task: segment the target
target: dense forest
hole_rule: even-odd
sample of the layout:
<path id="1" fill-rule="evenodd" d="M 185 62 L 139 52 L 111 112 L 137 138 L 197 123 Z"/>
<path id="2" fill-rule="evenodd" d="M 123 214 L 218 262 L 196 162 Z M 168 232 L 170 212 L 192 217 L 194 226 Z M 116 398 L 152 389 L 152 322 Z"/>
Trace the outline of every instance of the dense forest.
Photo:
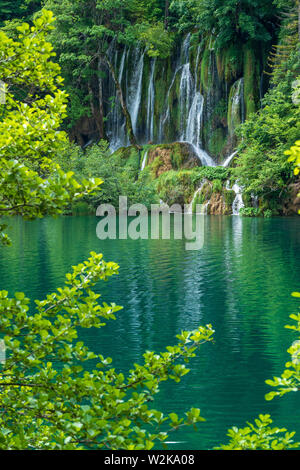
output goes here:
<path id="1" fill-rule="evenodd" d="M 284 284 L 295 280 L 297 275 L 295 223 L 300 212 L 300 0 L 0 0 L 0 240 L 5 250 L 14 250 L 14 240 L 9 227 L 18 227 L 20 217 L 31 224 L 44 217 L 61 216 L 67 225 L 79 217 L 87 224 L 99 205 L 108 203 L 118 208 L 119 196 L 127 196 L 129 204 L 185 205 L 194 216 L 200 207 L 202 216 L 229 216 L 236 239 L 232 248 L 223 236 L 223 218 L 209 217 L 211 244 L 217 258 L 179 260 L 180 272 L 174 266 L 173 283 L 182 289 L 182 297 L 188 289 L 180 276 L 191 263 L 202 261 L 192 276 L 196 311 L 207 292 L 198 293 L 196 283 L 204 283 L 203 266 L 215 266 L 214 290 L 219 292 L 239 276 L 241 306 L 247 293 L 250 297 L 250 319 L 240 339 L 255 337 L 252 315 L 270 296 L 275 265 L 267 271 L 269 295 L 256 299 L 254 260 L 269 267 L 263 256 L 265 239 L 274 246 L 277 234 L 290 237 L 291 243 L 268 256 L 279 262 L 277 279 L 285 272 Z M 49 294 L 52 278 L 61 282 L 54 267 L 48 280 L 46 266 L 39 279 L 47 279 L 36 297 L 35 308 L 23 292 L 0 291 L 0 449 L 47 449 L 51 450 L 102 449 L 151 450 L 155 445 L 162 446 L 171 432 L 203 424 L 202 410 L 193 407 L 180 418 L 176 411 L 159 412 L 152 402 L 166 381 L 176 384 L 184 380 L 198 352 L 214 341 L 215 327 L 213 320 L 197 328 L 183 327 L 175 345 L 158 354 L 149 351 L 148 335 L 142 344 L 146 350 L 140 366 L 136 361 L 127 375 L 111 367 L 111 359 L 91 350 L 97 340 L 81 341 L 82 330 L 100 329 L 122 309 L 114 303 L 99 303 L 98 282 L 107 280 L 119 273 L 119 264 L 105 261 L 93 248 L 87 261 L 79 264 L 72 257 L 73 271 L 66 275 L 63 287 Z M 279 450 L 299 447 L 293 432 L 273 427 L 271 415 L 262 413 L 255 421 L 244 428 L 233 427 L 228 433 L 229 442 L 216 448 L 226 450 L 262 449 Z M 266 394 L 267 402 L 300 389 L 300 343 L 293 338 L 284 372 L 266 383 L 277 390 Z M 161 273 L 158 261 L 142 264 L 152 252 L 149 247 L 131 258 L 123 289 L 130 294 L 129 307 L 136 306 L 139 291 L 136 280 L 130 284 L 132 265 L 146 279 L 152 268 Z M 147 299 L 152 299 L 154 292 L 162 290 L 173 322 L 173 299 L 167 297 L 170 267 L 180 252 L 177 246 L 172 256 L 158 245 L 157 253 L 166 258 L 167 275 L 157 288 L 155 275 L 146 290 Z M 44 265 L 43 256 L 51 258 L 53 238 L 35 241 L 41 257 L 36 266 Z M 75 234 L 66 242 L 66 224 L 56 237 L 55 248 L 64 258 L 63 242 L 76 244 Z M 238 251 L 248 230 L 259 250 L 251 257 L 250 241 L 241 256 Z M 2 251 L 0 273 L 6 280 L 18 275 L 18 267 L 13 273 L 14 257 L 2 273 Z M 292 314 L 295 325 L 287 328 L 300 333 L 300 315 Z M 272 222 L 276 225 L 264 226 L 267 236 L 259 236 L 260 223 Z M 23 250 L 28 225 L 17 240 Z M 221 262 L 225 265 L 222 280 L 218 279 Z M 269 328 L 274 336 L 281 324 Z M 30 294 L 36 295 L 35 276 Z M 31 250 L 24 250 L 20 259 L 24 260 Z M 269 299 L 275 311 L 279 304 Z M 285 267 L 282 252 L 290 269 Z M 219 248 L 224 247 L 224 260 Z M 246 260 L 247 266 L 237 264 Z"/>

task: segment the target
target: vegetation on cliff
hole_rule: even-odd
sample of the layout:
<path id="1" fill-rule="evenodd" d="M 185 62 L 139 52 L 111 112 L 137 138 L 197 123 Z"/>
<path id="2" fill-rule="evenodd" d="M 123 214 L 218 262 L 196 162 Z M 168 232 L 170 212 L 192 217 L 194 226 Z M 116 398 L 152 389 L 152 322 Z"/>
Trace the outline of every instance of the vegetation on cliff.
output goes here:
<path id="1" fill-rule="evenodd" d="M 201 204 L 215 195 L 223 194 L 225 205 L 230 205 L 233 196 L 230 184 L 224 189 L 226 180 L 232 183 L 235 177 L 244 187 L 246 199 L 254 193 L 258 196 L 260 207 L 276 213 L 287 184 L 296 182 L 299 175 L 299 104 L 295 95 L 294 79 L 298 76 L 298 52 L 293 45 L 284 60 L 279 57 L 272 83 L 273 87 L 262 102 L 263 108 L 259 113 L 250 115 L 238 132 L 241 137 L 239 156 L 233 168 L 198 166 L 185 143 L 125 147 L 110 155 L 107 142 L 100 140 L 98 144 L 85 150 L 69 144 L 61 125 L 66 113 L 66 93 L 61 89 L 63 81 L 59 65 L 53 61 L 54 51 L 47 38 L 52 27 L 53 14 L 44 9 L 35 19 L 32 26 L 26 23 L 0 31 L 0 76 L 5 83 L 5 103 L 1 105 L 0 132 L 0 215 L 19 215 L 29 219 L 59 214 L 76 200 L 92 193 L 93 203 L 114 202 L 121 192 L 130 195 L 132 201 L 155 200 L 157 193 L 170 202 L 189 202 L 197 186 L 204 182 L 198 197 Z M 99 303 L 99 295 L 92 290 L 98 281 L 105 281 L 118 273 L 118 264 L 103 262 L 102 255 L 92 252 L 88 261 L 73 267 L 73 271 L 66 275 L 65 285 L 42 300 L 36 300 L 34 310 L 24 293 L 18 292 L 11 298 L 5 290 L 0 291 L 0 330 L 8 357 L 0 363 L 0 396 L 3 407 L 0 416 L 0 449 L 107 449 L 148 450 L 165 441 L 169 430 L 203 422 L 200 410 L 193 407 L 182 419 L 175 413 L 164 414 L 149 406 L 163 381 L 172 380 L 177 383 L 189 372 L 186 365 L 202 344 L 211 342 L 214 331 L 210 325 L 177 335 L 178 344 L 159 354 L 146 351 L 143 365 L 135 364 L 126 377 L 111 366 L 111 360 L 93 352 L 77 339 L 81 328 L 102 328 L 104 321 L 113 320 L 120 307 L 114 304 Z M 147 34 L 146 21 L 158 22 L 158 29 L 163 36 L 178 24 L 172 15 L 175 3 L 151 2 L 151 10 L 146 9 L 147 3 L 132 0 L 123 11 L 124 2 L 100 2 L 96 13 L 110 23 L 112 10 L 115 14 L 114 20 L 135 18 L 139 27 L 120 28 L 120 34 L 132 34 L 133 40 L 141 41 L 141 31 L 145 32 L 150 55 L 159 56 L 158 44 Z M 230 442 L 223 449 L 267 449 L 280 450 L 300 446 L 285 429 L 271 428 L 272 421 L 269 416 L 260 415 L 258 420 L 243 429 L 234 428 L 229 432 Z M 267 382 L 276 389 L 266 396 L 267 400 L 299 390 L 300 364 L 299 360 L 300 344 L 297 340 L 289 350 L 291 358 L 281 376 Z M 247 25 L 241 30 L 247 42 L 253 33 L 260 42 L 268 41 L 267 29 L 257 28 L 242 11 L 237 20 Z M 89 84 L 90 57 L 82 52 L 74 77 Z M 115 29 L 95 29 L 95 37 L 103 39 L 104 45 L 96 59 L 107 53 L 106 47 Z M 218 2 L 210 3 L 203 1 L 199 19 L 214 5 L 215 11 L 221 13 L 223 6 Z M 300 333 L 300 315 L 291 315 L 296 324 L 288 328 Z M 93 35 L 84 38 L 81 29 L 75 39 L 88 44 Z M 70 22 L 70 2 L 64 1 L 64 12 Z M 1 242 L 10 243 L 1 223 Z M 103 180 L 94 176 L 105 177 L 102 193 L 98 189 Z M 96 44 L 91 42 L 86 52 L 90 53 Z M 140 167 L 147 153 L 146 168 Z M 93 110 L 93 95 L 89 94 L 90 105 Z M 227 44 L 237 39 L 228 35 Z M 257 1 L 247 2 L 258 8 Z M 215 204 L 224 203 L 216 196 Z M 234 2 L 228 2 L 229 13 Z M 91 361 L 93 370 L 85 367 Z M 100 77 L 93 68 L 94 77 Z M 263 11 L 257 9 L 264 20 Z"/>

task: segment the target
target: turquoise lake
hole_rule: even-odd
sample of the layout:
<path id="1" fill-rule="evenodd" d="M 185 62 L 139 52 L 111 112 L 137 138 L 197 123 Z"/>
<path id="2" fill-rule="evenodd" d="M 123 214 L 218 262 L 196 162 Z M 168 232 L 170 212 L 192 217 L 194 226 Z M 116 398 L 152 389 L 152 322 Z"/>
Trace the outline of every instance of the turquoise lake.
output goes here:
<path id="1" fill-rule="evenodd" d="M 212 324 L 215 330 L 214 343 L 204 345 L 190 364 L 190 373 L 178 384 L 171 382 L 163 383 L 153 405 L 165 413 L 172 412 L 182 414 L 192 407 L 199 407 L 206 422 L 198 426 L 198 431 L 188 428 L 170 434 L 168 447 L 172 449 L 205 450 L 227 442 L 226 431 L 233 426 L 243 427 L 262 413 L 271 415 L 275 426 L 283 426 L 296 431 L 300 441 L 299 394 L 292 394 L 266 402 L 263 396 L 271 390 L 264 381 L 281 374 L 289 357 L 286 351 L 296 337 L 285 325 L 292 322 L 288 316 L 298 311 L 299 301 L 291 296 L 292 291 L 300 291 L 300 218 L 249 219 L 237 217 L 205 217 L 204 248 L 198 251 L 185 251 L 185 240 L 99 240 L 96 235 L 97 218 L 93 216 L 74 216 L 25 222 L 20 218 L 9 219 L 9 234 L 14 242 L 12 247 L 0 249 L 0 289 L 8 290 L 11 296 L 16 291 L 23 291 L 32 299 L 41 299 L 63 284 L 65 274 L 71 270 L 71 266 L 85 260 L 91 251 L 102 252 L 106 261 L 116 261 L 120 266 L 120 274 L 106 283 L 99 283 L 96 289 L 102 296 L 102 301 L 114 302 L 125 307 L 118 315 L 118 319 L 100 330 L 83 331 L 85 341 L 96 352 L 112 358 L 115 369 L 125 372 L 136 362 L 142 362 L 142 355 L 147 350 L 163 351 L 167 345 L 176 344 L 176 335 L 182 330 L 191 330 L 201 325 Z"/>

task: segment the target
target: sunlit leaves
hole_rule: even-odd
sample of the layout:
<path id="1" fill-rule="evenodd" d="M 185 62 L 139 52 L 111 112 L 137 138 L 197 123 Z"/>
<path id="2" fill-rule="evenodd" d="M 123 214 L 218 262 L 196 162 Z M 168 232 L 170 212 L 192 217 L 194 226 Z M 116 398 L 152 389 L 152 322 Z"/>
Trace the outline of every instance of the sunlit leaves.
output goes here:
<path id="1" fill-rule="evenodd" d="M 298 335 L 298 340 L 295 340 L 288 350 L 290 356 L 290 360 L 286 363 L 285 367 L 286 367 L 280 377 L 275 377 L 271 380 L 267 380 L 266 383 L 270 386 L 276 389 L 276 391 L 269 392 L 266 396 L 266 400 L 271 400 L 275 397 L 279 396 L 280 397 L 288 393 L 294 392 L 299 392 L 300 388 L 300 335 Z M 297 324 L 287 325 L 286 328 L 300 333 L 300 314 L 293 314 L 289 317 Z M 294 297 L 300 297 L 300 293 L 293 293 Z"/>
<path id="2" fill-rule="evenodd" d="M 26 23 L 19 25 L 11 36 L 0 30 L 0 77 L 6 86 L 5 103 L 0 106 L 0 215 L 21 215 L 29 219 L 42 216 L 59 214 L 73 201 L 97 189 L 102 182 L 100 179 L 83 180 L 79 185 L 71 172 L 65 173 L 52 160 L 66 145 L 67 135 L 59 129 L 66 114 L 66 93 L 59 88 L 62 82 L 59 65 L 51 60 L 55 54 L 51 45 L 47 40 L 47 35 L 52 28 L 53 13 L 44 9 L 32 26 Z M 3 223 L 0 227 L 0 241 L 7 246 L 10 242 L 4 231 L 5 227 Z"/>
<path id="3" fill-rule="evenodd" d="M 300 140 L 299 140 L 295 142 L 295 144 L 290 149 L 290 150 L 285 151 L 285 155 L 289 156 L 288 160 L 289 162 L 293 162 L 295 166 L 294 173 L 295 175 L 299 175 L 300 171 Z"/>
<path id="4" fill-rule="evenodd" d="M 290 433 L 284 428 L 271 427 L 272 421 L 269 415 L 259 415 L 259 418 L 253 423 L 248 423 L 247 427 L 240 429 L 234 427 L 228 431 L 228 435 L 230 439 L 229 443 L 220 447 L 219 450 L 283 450 L 295 448 L 299 448 L 300 443 L 294 442 L 293 438 L 295 434 L 294 431 Z"/>
<path id="5" fill-rule="evenodd" d="M 91 289 L 100 280 L 104 281 L 118 273 L 118 266 L 114 263 L 106 263 L 101 256 L 93 252 L 88 260 L 74 267 L 72 272 L 66 275 L 65 285 L 41 301 L 36 301 L 36 311 L 29 310 L 29 301 L 22 292 L 9 299 L 7 291 L 0 291 L 0 330 L 5 342 L 7 357 L 6 362 L 0 366 L 0 399 L 6 413 L 0 413 L 1 434 L 0 449 L 79 449 L 83 448 L 108 449 L 152 449 L 156 441 L 163 442 L 167 437 L 167 429 L 204 422 L 199 409 L 193 408 L 180 418 L 174 413 L 165 416 L 159 411 L 149 407 L 155 394 L 159 392 L 160 383 L 169 379 L 180 381 L 188 371 L 185 364 L 193 357 L 201 344 L 212 341 L 213 333 L 211 326 L 201 327 L 193 332 L 183 332 L 178 336 L 179 344 L 159 354 L 149 351 L 144 354 L 144 364 L 135 364 L 127 377 L 117 372 L 111 365 L 111 360 L 93 352 L 78 339 L 81 328 L 101 328 L 107 320 L 115 319 L 120 308 L 114 304 L 99 303 L 100 296 Z"/>

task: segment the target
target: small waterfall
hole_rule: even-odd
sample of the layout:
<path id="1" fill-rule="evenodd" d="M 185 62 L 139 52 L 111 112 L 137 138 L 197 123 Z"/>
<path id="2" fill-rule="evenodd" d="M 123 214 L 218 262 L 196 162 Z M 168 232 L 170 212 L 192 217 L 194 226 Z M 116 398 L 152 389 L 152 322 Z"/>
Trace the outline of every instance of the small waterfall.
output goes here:
<path id="1" fill-rule="evenodd" d="M 110 148 L 112 152 L 122 146 L 126 140 L 125 126 L 125 122 L 119 102 L 116 91 L 115 85 L 113 83 L 115 98 L 114 107 L 107 125 L 108 128 L 107 133 L 110 138 Z M 118 77 L 118 82 L 122 85 L 123 76 L 124 72 L 125 60 L 128 52 L 127 47 L 125 47 L 121 58 Z M 118 52 L 116 52 L 115 57 L 115 67 L 116 67 Z"/>
<path id="2" fill-rule="evenodd" d="M 198 195 L 201 191 L 203 187 L 206 182 L 206 180 L 203 180 L 199 188 L 196 190 L 194 194 L 191 202 L 188 207 L 187 213 L 189 214 L 193 214 L 193 207 L 196 199 Z M 207 203 L 203 204 L 199 204 L 201 207 L 201 212 L 198 212 L 198 214 L 206 215 L 207 213 L 207 209 L 210 202 L 209 200 Z"/>
<path id="3" fill-rule="evenodd" d="M 191 100 L 192 92 L 194 87 L 193 80 L 190 69 L 190 65 L 188 61 L 183 67 L 182 70 L 180 85 L 180 99 L 179 97 L 180 105 L 180 135 L 181 133 L 180 141 L 186 141 L 187 128 L 187 124 L 191 105 Z"/>
<path id="4" fill-rule="evenodd" d="M 233 203 L 232 207 L 233 215 L 239 215 L 240 209 L 241 209 L 245 207 L 242 196 L 242 189 L 236 182 L 231 189 L 236 193 L 236 197 Z"/>
<path id="5" fill-rule="evenodd" d="M 239 151 L 237 151 L 233 152 L 223 163 L 222 166 L 224 167 L 228 167 L 235 156 L 238 152 Z"/>
<path id="6" fill-rule="evenodd" d="M 154 138 L 154 105 L 155 95 L 154 78 L 155 72 L 156 58 L 152 60 L 151 69 L 149 84 L 148 88 L 147 109 L 147 142 L 151 141 L 152 142 Z"/>
<path id="7" fill-rule="evenodd" d="M 200 48 L 198 48 L 195 73 L 193 78 L 191 72 L 189 58 L 190 36 L 189 34 L 184 41 L 181 53 L 181 58 L 185 62 L 182 67 L 180 86 L 180 114 L 181 118 L 180 123 L 180 141 L 190 143 L 203 166 L 217 166 L 213 160 L 201 147 L 201 133 L 204 103 L 204 98 L 198 90 L 197 92 L 197 72 L 200 50 Z"/>
<path id="8" fill-rule="evenodd" d="M 242 78 L 233 84 L 230 94 L 229 107 L 229 115 L 228 124 L 229 130 L 231 135 L 233 135 L 234 131 L 238 124 L 244 122 L 244 79 Z"/>
<path id="9" fill-rule="evenodd" d="M 216 166 L 216 164 L 212 158 L 202 149 L 193 144 L 191 144 L 192 148 L 193 148 L 195 153 L 200 160 L 203 166 L 212 166 L 212 167 Z"/>
<path id="10" fill-rule="evenodd" d="M 131 116 L 133 131 L 136 135 L 137 127 L 138 115 L 140 107 L 141 101 L 142 83 L 144 63 L 144 56 L 145 52 L 138 48 L 135 49 L 134 66 L 134 71 L 133 75 L 129 89 L 128 104 L 127 104 L 129 112 Z"/>
<path id="11" fill-rule="evenodd" d="M 148 155 L 148 150 L 146 150 L 144 154 L 143 160 L 141 166 L 141 171 L 143 171 L 145 169 L 147 161 Z"/>
<path id="12" fill-rule="evenodd" d="M 203 111 L 204 99 L 200 92 L 196 92 L 190 109 L 186 127 L 185 134 L 186 134 L 182 140 L 186 140 L 189 142 L 193 143 L 196 147 L 200 147 L 201 143 L 200 141 L 200 137 L 202 122 Z"/>

